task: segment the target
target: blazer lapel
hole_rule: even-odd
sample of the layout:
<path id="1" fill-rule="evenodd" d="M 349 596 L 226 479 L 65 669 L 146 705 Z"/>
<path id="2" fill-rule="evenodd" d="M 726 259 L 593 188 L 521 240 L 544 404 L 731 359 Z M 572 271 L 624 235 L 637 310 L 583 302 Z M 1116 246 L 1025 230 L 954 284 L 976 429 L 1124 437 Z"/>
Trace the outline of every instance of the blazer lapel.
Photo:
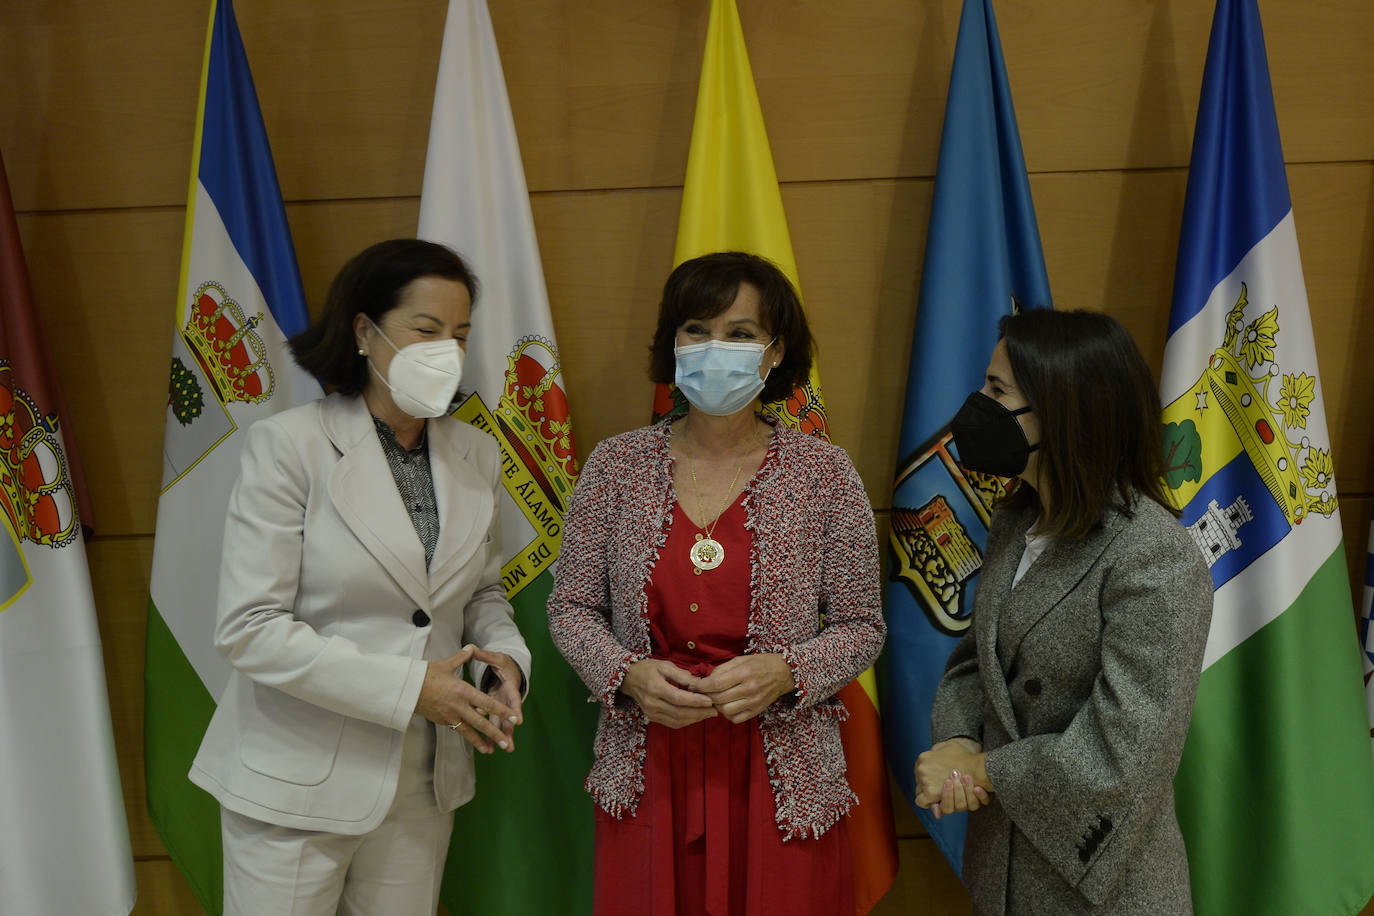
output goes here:
<path id="1" fill-rule="evenodd" d="M 1000 640 L 1005 649 L 1001 654 L 1009 669 L 1019 650 L 1019 646 L 1031 629 L 1077 585 L 1122 528 L 1124 515 L 1112 508 L 1107 513 L 1102 526 L 1080 539 L 1071 541 L 1057 540 L 1050 544 L 1007 597 L 1001 623 Z"/>
<path id="2" fill-rule="evenodd" d="M 492 490 L 469 459 L 470 447 L 463 439 L 462 428 L 457 421 L 445 422 L 435 421 L 430 424 L 430 444 L 429 455 L 439 515 L 440 533 L 430 565 L 428 580 L 431 590 L 435 590 L 467 562 L 486 537 L 493 512 L 497 511 Z"/>
<path id="3" fill-rule="evenodd" d="M 322 414 L 324 428 L 342 455 L 329 476 L 328 492 L 335 508 L 351 531 L 419 608 L 429 609 L 430 599 L 423 548 L 400 498 L 390 469 L 378 439 L 373 421 L 362 398 L 333 395 L 324 404 Z"/>
<path id="4" fill-rule="evenodd" d="M 1012 702 L 997 651 L 999 634 L 1004 626 L 1003 618 L 1015 571 L 1022 553 L 1016 547 L 1024 543 L 1024 534 L 1036 516 L 1034 510 L 1026 510 L 1013 517 L 990 538 L 975 597 L 974 626 L 978 628 L 977 642 L 980 668 L 985 674 L 983 679 L 985 692 L 1007 734 L 1014 740 L 1020 737 Z M 1000 543 L 992 542 L 994 535 Z"/>

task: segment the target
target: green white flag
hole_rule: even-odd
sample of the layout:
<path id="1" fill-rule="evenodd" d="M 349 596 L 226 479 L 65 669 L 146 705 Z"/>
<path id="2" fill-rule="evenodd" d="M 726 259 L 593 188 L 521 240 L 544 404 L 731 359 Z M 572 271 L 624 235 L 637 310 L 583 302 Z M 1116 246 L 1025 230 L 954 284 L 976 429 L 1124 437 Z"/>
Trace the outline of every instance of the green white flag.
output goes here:
<path id="1" fill-rule="evenodd" d="M 1187 524 L 1210 563 L 1216 589 L 1213 619 L 1190 733 L 1176 781 L 1176 810 L 1187 842 L 1195 910 L 1200 914 L 1350 914 L 1359 911 L 1374 890 L 1368 851 L 1374 848 L 1374 771 L 1322 389 L 1256 0 L 1220 0 L 1216 10 L 1201 94 L 1185 207 L 1162 382 L 1168 479 Z"/>
<path id="2" fill-rule="evenodd" d="M 285 348 L 286 337 L 305 328 L 308 317 L 290 234 L 247 60 L 229 0 L 218 0 L 212 5 L 197 119 L 174 330 L 163 454 L 164 466 L 155 537 L 145 669 L 145 751 L 149 814 L 171 856 L 208 912 L 218 914 L 223 904 L 219 803 L 188 780 L 187 774 L 230 670 L 212 646 L 223 527 L 230 489 L 238 476 L 244 431 L 255 420 L 321 396 L 319 384 L 298 367 Z"/>
<path id="3" fill-rule="evenodd" d="M 590 912 L 593 817 L 590 797 L 583 788 L 597 712 L 585 689 L 550 641 L 545 610 L 561 539 L 562 521 L 576 476 L 576 460 L 562 374 L 519 150 L 493 30 L 485 0 L 450 0 L 427 153 L 418 235 L 453 247 L 472 265 L 480 285 L 464 367 L 463 391 L 469 394 L 455 414 L 496 437 L 501 445 L 506 496 L 500 507 L 504 557 L 503 579 L 532 656 L 531 688 L 513 755 L 478 756 L 476 799 L 458 810 L 442 899 L 453 915 Z"/>

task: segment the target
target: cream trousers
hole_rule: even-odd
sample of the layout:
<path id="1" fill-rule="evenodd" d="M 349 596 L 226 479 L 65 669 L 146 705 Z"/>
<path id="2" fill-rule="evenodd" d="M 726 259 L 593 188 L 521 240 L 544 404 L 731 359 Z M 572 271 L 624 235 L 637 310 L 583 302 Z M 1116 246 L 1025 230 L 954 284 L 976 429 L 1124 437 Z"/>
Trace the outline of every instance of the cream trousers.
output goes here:
<path id="1" fill-rule="evenodd" d="M 300 830 L 269 824 L 221 808 L 224 865 L 224 916 L 381 916 L 430 916 L 435 913 L 453 821 L 453 812 L 440 812 L 435 801 L 432 778 L 435 742 L 434 725 L 416 716 L 406 734 L 396 796 L 388 815 L 372 833 L 356 836 Z"/>

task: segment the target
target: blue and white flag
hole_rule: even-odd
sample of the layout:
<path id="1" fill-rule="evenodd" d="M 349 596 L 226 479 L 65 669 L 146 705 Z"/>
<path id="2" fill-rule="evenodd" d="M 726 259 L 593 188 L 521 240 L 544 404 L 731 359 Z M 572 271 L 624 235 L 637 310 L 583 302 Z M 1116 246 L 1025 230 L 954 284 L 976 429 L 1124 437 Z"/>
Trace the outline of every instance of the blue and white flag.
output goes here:
<path id="1" fill-rule="evenodd" d="M 145 747 L 149 814 L 171 855 L 208 911 L 220 913 L 222 876 L 218 803 L 187 780 L 187 772 L 230 671 L 212 646 L 224 516 L 231 487 L 238 475 L 244 431 L 254 420 L 321 396 L 320 385 L 294 363 L 284 341 L 307 326 L 308 316 L 293 247 L 257 98 L 230 0 L 216 0 L 212 5 L 197 118 L 170 366 L 163 471 L 153 558 L 145 675 Z"/>
<path id="2" fill-rule="evenodd" d="M 1216 8 L 1199 104 L 1161 384 L 1168 486 L 1210 565 L 1216 591 L 1213 617 L 1190 734 L 1175 783 L 1177 811 L 1187 844 L 1195 910 L 1200 914 L 1355 913 L 1374 893 L 1374 871 L 1366 857 L 1374 845 L 1374 768 L 1331 455 L 1331 443 L 1261 27 L 1255 0 L 1220 0 Z"/>
<path id="3" fill-rule="evenodd" d="M 909 803 L 915 804 L 913 765 L 917 755 L 931 746 L 930 708 L 949 653 L 967 629 L 993 501 L 1005 490 L 1000 479 L 961 470 L 947 424 L 971 392 L 982 387 L 988 361 L 998 339 L 998 321 L 1017 307 L 1051 307 L 1051 296 L 1009 87 L 990 0 L 965 0 L 952 68 L 926 248 L 893 497 L 890 569 L 893 581 L 886 586 L 886 612 L 889 629 L 886 657 L 887 687 L 883 720 L 888 764 Z M 966 815 L 935 818 L 918 809 L 922 822 L 957 872 L 961 872 Z"/>

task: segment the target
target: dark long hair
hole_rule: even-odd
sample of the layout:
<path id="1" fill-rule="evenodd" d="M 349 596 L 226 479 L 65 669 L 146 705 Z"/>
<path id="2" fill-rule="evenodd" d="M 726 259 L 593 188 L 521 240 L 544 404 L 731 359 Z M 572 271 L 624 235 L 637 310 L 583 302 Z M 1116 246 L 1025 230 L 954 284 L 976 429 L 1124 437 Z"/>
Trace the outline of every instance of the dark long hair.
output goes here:
<path id="1" fill-rule="evenodd" d="M 1165 490 L 1161 441 L 1161 406 L 1154 378 L 1132 338 L 1116 319 L 1099 312 L 1034 309 L 1002 318 L 999 328 L 1015 379 L 1040 422 L 1039 474 L 1044 492 L 1038 494 L 1043 513 L 1040 530 L 1057 537 L 1080 538 L 1100 523 L 1108 506 L 1116 505 L 1129 513 L 1139 498 L 1150 498 L 1178 516 Z M 1026 506 L 1036 498 L 1030 487 L 1021 486 L 1007 498 L 1007 505 Z"/>
<path id="2" fill-rule="evenodd" d="M 760 290 L 760 320 L 767 332 L 784 344 L 784 354 L 780 364 L 769 373 L 760 397 L 765 403 L 786 397 L 808 377 L 812 360 L 813 342 L 797 292 L 784 273 L 769 260 L 749 253 L 729 251 L 703 255 L 684 262 L 672 271 L 665 284 L 659 308 L 657 326 L 651 346 L 649 380 L 665 384 L 674 382 L 676 365 L 674 346 L 678 328 L 688 320 L 713 318 L 731 307 L 741 283 L 748 283 Z"/>
<path id="3" fill-rule="evenodd" d="M 364 389 L 368 376 L 366 359 L 358 353 L 353 327 L 354 317 L 361 312 L 379 324 L 385 314 L 398 305 L 403 291 L 414 280 L 429 275 L 460 282 L 466 287 L 475 306 L 478 293 L 478 282 L 471 269 L 461 257 L 446 246 L 418 239 L 393 239 L 374 244 L 349 260 L 332 280 L 321 315 L 309 328 L 290 338 L 288 344 L 297 363 L 324 385 L 347 395 L 356 395 Z"/>

